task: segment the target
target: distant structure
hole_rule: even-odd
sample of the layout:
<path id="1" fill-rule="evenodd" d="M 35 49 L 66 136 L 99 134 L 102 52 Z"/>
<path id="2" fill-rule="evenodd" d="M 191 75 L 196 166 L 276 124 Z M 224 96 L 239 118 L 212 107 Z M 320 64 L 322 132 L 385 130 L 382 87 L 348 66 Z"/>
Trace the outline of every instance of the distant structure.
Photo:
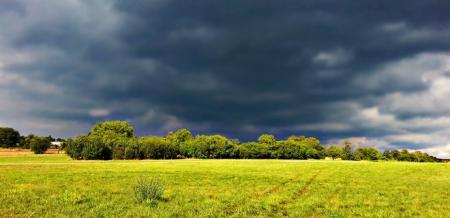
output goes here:
<path id="1" fill-rule="evenodd" d="M 438 158 L 439 161 L 445 163 L 450 163 L 450 159 L 444 159 Z"/>
<path id="2" fill-rule="evenodd" d="M 58 148 L 62 147 L 63 142 L 59 141 L 52 141 L 51 144 L 51 146 L 60 147 Z"/>

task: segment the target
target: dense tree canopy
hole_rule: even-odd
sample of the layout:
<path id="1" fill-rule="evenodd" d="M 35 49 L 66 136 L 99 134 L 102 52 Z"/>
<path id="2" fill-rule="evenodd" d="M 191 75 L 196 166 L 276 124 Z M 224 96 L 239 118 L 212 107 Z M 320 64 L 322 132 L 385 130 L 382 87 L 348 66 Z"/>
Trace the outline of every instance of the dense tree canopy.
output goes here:
<path id="1" fill-rule="evenodd" d="M 191 140 L 192 140 L 193 137 L 191 132 L 187 129 L 186 128 L 182 128 L 172 133 L 169 133 L 166 138 L 171 141 L 179 145 L 184 142 Z"/>
<path id="2" fill-rule="evenodd" d="M 156 136 L 149 136 L 138 138 L 134 135 L 133 127 L 125 121 L 109 121 L 96 124 L 88 134 L 71 139 L 66 142 L 66 153 L 75 159 L 163 159 L 186 158 L 203 158 L 207 159 L 214 158 L 269 159 L 321 159 L 328 157 L 335 159 L 356 160 L 372 160 L 425 161 L 434 161 L 434 158 L 424 153 L 418 152 L 410 153 L 406 151 L 387 151 L 383 153 L 372 147 L 361 147 L 354 150 L 350 142 L 345 142 L 343 147 L 339 146 L 324 146 L 317 138 L 301 136 L 291 136 L 284 140 L 278 140 L 271 134 L 262 134 L 256 141 L 242 143 L 220 135 L 194 135 L 187 129 L 180 129 L 164 137 Z"/>
<path id="3" fill-rule="evenodd" d="M 105 122 L 100 122 L 94 125 L 89 134 L 91 135 L 95 135 L 100 136 L 102 137 L 106 135 L 116 137 L 134 137 L 134 130 L 133 128 L 128 122 L 124 121 L 107 121 Z"/>
<path id="4" fill-rule="evenodd" d="M 344 152 L 342 148 L 338 146 L 332 146 L 328 147 L 326 151 L 327 155 L 328 156 L 334 159 L 339 158 L 343 158 L 345 157 Z"/>
<path id="5" fill-rule="evenodd" d="M 20 133 L 16 130 L 12 128 L 5 127 L 1 127 L 3 128 L 0 128 L 0 147 L 15 147 L 19 145 L 20 139 Z"/>
<path id="6" fill-rule="evenodd" d="M 47 137 L 33 137 L 30 141 L 30 149 L 36 154 L 42 154 L 46 152 L 49 147 L 50 147 L 51 143 L 50 139 Z"/>
<path id="7" fill-rule="evenodd" d="M 26 149 L 30 148 L 30 144 L 32 139 L 36 137 L 38 137 L 32 134 L 29 135 L 25 136 L 21 136 L 20 142 L 20 146 L 23 148 L 28 148 Z"/>
<path id="8" fill-rule="evenodd" d="M 258 138 L 258 142 L 262 144 L 267 144 L 272 145 L 276 143 L 276 139 L 274 135 L 267 134 L 263 134 Z"/>

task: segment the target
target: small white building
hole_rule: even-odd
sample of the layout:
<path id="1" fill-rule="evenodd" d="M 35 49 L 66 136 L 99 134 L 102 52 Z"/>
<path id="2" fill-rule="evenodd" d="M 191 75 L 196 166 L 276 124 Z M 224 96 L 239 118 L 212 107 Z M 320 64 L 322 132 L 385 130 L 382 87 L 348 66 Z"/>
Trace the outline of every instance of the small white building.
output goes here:
<path id="1" fill-rule="evenodd" d="M 51 146 L 60 147 L 62 147 L 62 143 L 64 142 L 57 141 L 53 141 L 52 143 L 51 141 Z"/>

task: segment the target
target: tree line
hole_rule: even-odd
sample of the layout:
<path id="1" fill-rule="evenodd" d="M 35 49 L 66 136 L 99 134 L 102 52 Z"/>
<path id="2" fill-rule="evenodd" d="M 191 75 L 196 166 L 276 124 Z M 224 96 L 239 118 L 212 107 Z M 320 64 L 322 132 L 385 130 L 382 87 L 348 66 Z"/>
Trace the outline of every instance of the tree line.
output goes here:
<path id="1" fill-rule="evenodd" d="M 97 159 L 105 160 L 116 159 L 172 159 L 187 158 L 220 159 L 232 158 L 239 159 L 323 159 L 327 157 L 334 159 L 353 160 L 391 160 L 417 162 L 435 162 L 439 159 L 420 151 L 410 152 L 405 149 L 401 150 L 386 150 L 382 153 L 374 147 L 360 147 L 355 149 L 350 142 L 345 142 L 343 146 L 325 146 L 317 139 L 313 137 L 297 136 L 291 136 L 284 140 L 278 140 L 271 134 L 262 134 L 256 141 L 243 143 L 220 135 L 194 135 L 187 129 L 180 129 L 163 137 L 157 136 L 136 137 L 133 127 L 126 121 L 107 121 L 95 124 L 88 134 L 79 136 L 73 139 L 66 140 L 49 136 L 45 137 L 32 135 L 21 136 L 19 132 L 11 128 L 0 128 L 0 147 L 19 147 L 29 149 L 38 154 L 43 153 L 50 147 L 52 141 L 63 141 L 63 147 L 68 155 L 74 159 L 92 160 Z"/>
<path id="2" fill-rule="evenodd" d="M 34 153 L 39 154 L 45 153 L 45 152 L 51 145 L 51 141 L 58 141 L 62 142 L 65 140 L 60 138 L 56 138 L 56 139 L 51 136 L 38 136 L 31 134 L 26 136 L 22 136 L 18 131 L 12 128 L 6 127 L 0 127 L 0 147 L 5 148 L 18 148 L 31 149 Z"/>
<path id="3" fill-rule="evenodd" d="M 435 162 L 439 159 L 422 152 L 409 152 L 405 150 L 386 150 L 382 153 L 374 147 L 364 147 L 354 148 L 348 141 L 342 146 L 325 146 L 317 139 L 313 137 L 297 136 L 291 136 L 284 140 L 277 140 L 273 135 L 263 134 L 256 141 L 241 143 L 237 140 L 230 139 L 221 135 L 194 135 L 187 129 L 180 129 L 163 137 L 157 136 L 136 137 L 133 127 L 125 121 L 108 121 L 95 124 L 89 133 L 66 141 L 64 145 L 67 154 L 74 159 L 83 160 L 93 160 L 98 159 L 102 160 L 119 159 L 168 159 L 191 158 L 215 159 L 323 159 L 327 157 L 335 159 L 352 160 L 392 160 L 418 162 Z"/>

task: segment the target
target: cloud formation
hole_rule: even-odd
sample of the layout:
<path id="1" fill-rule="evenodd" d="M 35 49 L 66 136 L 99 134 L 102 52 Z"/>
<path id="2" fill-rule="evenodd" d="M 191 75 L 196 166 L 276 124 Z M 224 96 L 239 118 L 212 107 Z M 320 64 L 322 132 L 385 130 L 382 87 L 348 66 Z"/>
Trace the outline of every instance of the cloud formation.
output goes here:
<path id="1" fill-rule="evenodd" d="M 190 127 L 194 132 L 219 133 L 235 138 L 254 139 L 259 133 L 268 132 L 283 137 L 292 134 L 305 134 L 319 137 L 322 141 L 330 143 L 349 138 L 387 148 L 424 149 L 442 157 L 450 157 L 447 147 L 450 142 L 450 104 L 447 100 L 450 96 L 450 20 L 447 9 L 450 5 L 443 1 L 382 1 L 370 2 L 348 1 L 208 1 L 182 2 L 153 0 L 149 1 L 80 0 L 52 1 L 3 0 L 0 6 L 0 123 L 14 127 L 25 133 L 51 134 L 59 136 L 73 136 L 87 130 L 92 123 L 106 119 L 123 119 L 132 122 L 140 134 L 161 134 L 179 127 Z"/>

